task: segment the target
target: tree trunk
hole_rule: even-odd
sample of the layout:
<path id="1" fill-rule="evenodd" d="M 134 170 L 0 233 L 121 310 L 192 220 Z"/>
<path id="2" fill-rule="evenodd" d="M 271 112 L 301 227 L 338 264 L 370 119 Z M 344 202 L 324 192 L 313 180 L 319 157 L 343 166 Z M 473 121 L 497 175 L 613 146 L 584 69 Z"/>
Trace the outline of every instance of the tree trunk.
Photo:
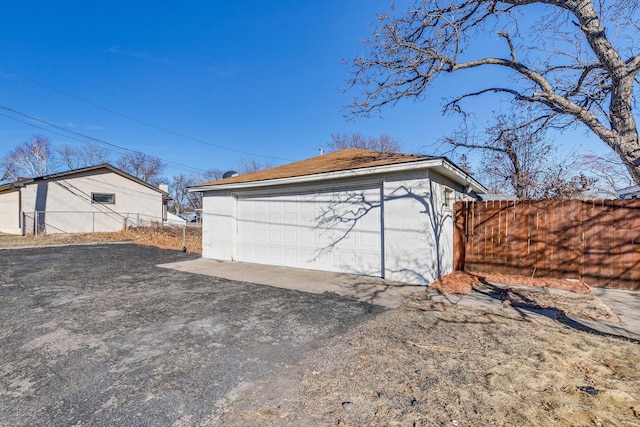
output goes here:
<path id="1" fill-rule="evenodd" d="M 632 97 L 634 82 L 634 74 L 629 73 L 625 66 L 623 70 L 619 70 L 613 77 L 612 91 L 610 109 L 609 107 L 611 126 L 616 135 L 609 141 L 604 140 L 620 156 L 636 184 L 640 184 L 640 142 L 632 105 Z M 622 74 L 621 78 L 616 74 Z"/>
<path id="2" fill-rule="evenodd" d="M 618 136 L 610 141 L 607 141 L 608 145 L 617 153 L 624 162 L 627 169 L 636 184 L 640 185 L 640 141 L 636 130 L 630 132 L 622 133 Z"/>

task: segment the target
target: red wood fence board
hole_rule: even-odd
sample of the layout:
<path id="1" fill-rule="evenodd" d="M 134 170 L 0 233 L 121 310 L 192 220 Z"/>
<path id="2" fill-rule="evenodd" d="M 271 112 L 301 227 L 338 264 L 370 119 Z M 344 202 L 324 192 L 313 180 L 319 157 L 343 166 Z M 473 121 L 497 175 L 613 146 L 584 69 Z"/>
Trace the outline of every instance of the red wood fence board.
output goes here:
<path id="1" fill-rule="evenodd" d="M 563 201 L 528 201 L 458 202 L 456 206 L 454 246 L 454 265 L 456 269 L 484 273 L 516 274 L 530 276 L 580 279 L 592 286 L 640 290 L 640 200 L 567 200 Z"/>

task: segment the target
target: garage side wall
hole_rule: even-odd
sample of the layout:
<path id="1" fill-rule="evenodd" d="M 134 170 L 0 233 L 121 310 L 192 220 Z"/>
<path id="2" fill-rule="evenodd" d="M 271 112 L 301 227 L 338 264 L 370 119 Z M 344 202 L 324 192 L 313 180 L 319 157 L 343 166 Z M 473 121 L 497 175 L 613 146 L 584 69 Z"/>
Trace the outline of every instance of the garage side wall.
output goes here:
<path id="1" fill-rule="evenodd" d="M 423 285 L 427 285 L 439 277 L 452 271 L 453 259 L 453 203 L 465 197 L 460 186 L 432 171 L 422 171 L 409 175 L 405 174 L 388 176 L 384 181 L 385 279 Z"/>
<path id="2" fill-rule="evenodd" d="M 19 215 L 20 215 L 19 209 L 19 191 L 9 191 L 0 194 L 0 232 L 11 234 L 21 234 Z"/>
<path id="3" fill-rule="evenodd" d="M 235 236 L 236 232 L 235 207 L 235 198 L 229 193 L 219 193 L 205 192 L 203 195 L 203 214 L 202 229 L 203 249 L 202 258 L 208 258 L 228 261 L 235 260 Z"/>

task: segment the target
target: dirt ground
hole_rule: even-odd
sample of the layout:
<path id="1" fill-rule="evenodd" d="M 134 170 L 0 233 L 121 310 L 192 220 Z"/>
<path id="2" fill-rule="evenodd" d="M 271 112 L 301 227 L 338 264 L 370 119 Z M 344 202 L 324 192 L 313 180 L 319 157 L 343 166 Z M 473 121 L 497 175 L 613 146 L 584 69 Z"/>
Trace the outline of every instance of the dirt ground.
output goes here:
<path id="1" fill-rule="evenodd" d="M 640 422 L 640 349 L 639 343 L 573 330 L 558 322 L 542 317 L 528 320 L 508 312 L 467 308 L 431 302 L 426 291 L 396 310 L 390 310 L 336 338 L 302 362 L 306 369 L 302 378 L 289 380 L 288 384 L 279 384 L 275 391 L 286 390 L 283 395 L 274 396 L 274 384 L 266 384 L 230 407 L 220 420 L 220 425 L 287 425 L 384 426 L 478 425 L 639 426 Z"/>
<path id="2" fill-rule="evenodd" d="M 322 347 L 323 343 L 381 312 L 384 308 L 344 298 L 332 293 L 315 294 L 160 268 L 156 265 L 197 259 L 198 255 L 131 244 L 29 248 L 0 251 L 0 417 L 0 426 L 190 426 L 215 424 L 221 412 L 262 379 L 288 377 L 303 356 Z"/>
<path id="3" fill-rule="evenodd" d="M 215 420 L 187 422 L 180 425 L 286 425 L 383 426 L 482 425 L 640 426 L 640 342 L 575 330 L 559 321 L 540 316 L 524 318 L 510 310 L 493 310 L 438 303 L 431 300 L 434 290 L 426 290 L 399 308 L 382 312 L 334 337 L 321 347 L 305 355 L 283 375 L 270 376 L 240 395 L 220 412 Z M 504 285 L 505 304 L 527 304 L 540 307 L 555 306 L 559 311 L 616 322 L 589 292 L 578 285 L 572 290 L 551 282 L 528 282 Z M 448 290 L 467 287 L 466 278 L 451 276 Z"/>

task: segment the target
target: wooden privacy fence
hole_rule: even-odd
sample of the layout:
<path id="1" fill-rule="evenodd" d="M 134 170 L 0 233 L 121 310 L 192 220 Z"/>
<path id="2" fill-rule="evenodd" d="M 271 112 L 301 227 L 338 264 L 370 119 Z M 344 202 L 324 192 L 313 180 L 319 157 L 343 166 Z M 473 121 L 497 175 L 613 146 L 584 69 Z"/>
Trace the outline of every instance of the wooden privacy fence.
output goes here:
<path id="1" fill-rule="evenodd" d="M 592 286 L 640 290 L 640 199 L 615 200 L 515 201 L 457 202 L 454 238 L 454 269 L 482 273 L 516 274 L 528 276 L 579 279 Z"/>

